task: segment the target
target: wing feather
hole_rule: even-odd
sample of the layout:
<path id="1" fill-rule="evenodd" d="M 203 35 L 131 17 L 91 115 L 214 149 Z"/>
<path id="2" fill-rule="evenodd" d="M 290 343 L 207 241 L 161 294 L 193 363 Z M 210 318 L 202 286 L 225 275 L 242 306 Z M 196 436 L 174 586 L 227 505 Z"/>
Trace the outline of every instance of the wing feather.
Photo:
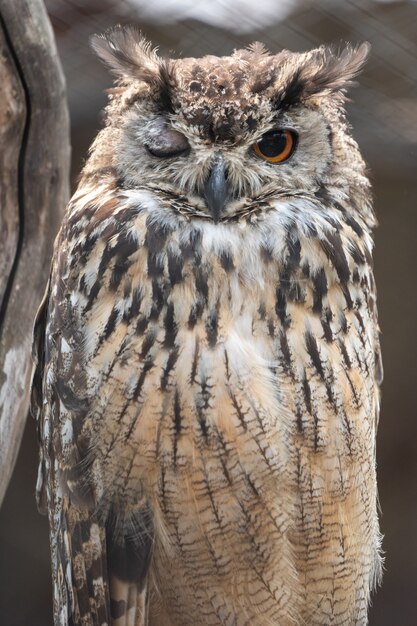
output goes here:
<path id="1" fill-rule="evenodd" d="M 40 457 L 37 487 L 37 499 L 40 510 L 49 514 L 54 602 L 54 626 L 145 626 L 147 622 L 147 573 L 151 556 L 152 536 L 151 518 L 146 503 L 141 502 L 128 513 L 109 502 L 102 506 L 102 487 L 100 483 L 100 468 L 95 467 L 93 433 L 90 401 L 87 391 L 85 343 L 81 340 L 83 324 L 82 312 L 71 300 L 79 291 L 80 269 L 76 263 L 72 265 L 65 223 L 56 243 L 53 270 L 35 320 L 33 336 L 33 373 L 31 395 L 31 411 L 37 422 L 40 450 Z M 109 380 L 103 379 L 102 386 L 107 385 Z"/>

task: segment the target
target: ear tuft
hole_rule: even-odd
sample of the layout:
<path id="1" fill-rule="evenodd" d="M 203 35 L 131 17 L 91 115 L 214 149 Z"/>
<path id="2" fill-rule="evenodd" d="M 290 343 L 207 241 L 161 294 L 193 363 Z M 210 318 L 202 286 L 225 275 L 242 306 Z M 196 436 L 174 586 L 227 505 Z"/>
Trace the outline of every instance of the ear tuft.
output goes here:
<path id="1" fill-rule="evenodd" d="M 143 81 L 149 84 L 160 81 L 160 67 L 161 61 L 152 47 L 151 43 L 144 38 L 138 28 L 133 26 L 124 27 L 120 26 L 116 26 L 105 33 L 101 35 L 94 35 L 91 39 L 91 44 L 94 50 L 104 63 L 107 64 L 116 75 Z"/>
<path id="2" fill-rule="evenodd" d="M 356 47 L 347 44 L 342 51 L 337 52 L 331 47 L 323 47 L 313 52 L 312 64 L 313 68 L 310 75 L 306 71 L 306 88 L 310 95 L 325 91 L 329 92 L 342 91 L 355 84 L 354 80 L 363 68 L 369 54 L 370 46 L 369 42 L 365 42 Z"/>

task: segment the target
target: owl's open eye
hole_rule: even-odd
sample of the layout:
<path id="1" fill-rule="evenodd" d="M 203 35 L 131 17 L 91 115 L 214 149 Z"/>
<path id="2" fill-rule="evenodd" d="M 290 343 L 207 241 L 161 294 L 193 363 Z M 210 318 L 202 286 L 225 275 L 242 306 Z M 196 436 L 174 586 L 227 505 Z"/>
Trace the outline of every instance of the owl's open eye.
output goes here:
<path id="1" fill-rule="evenodd" d="M 287 129 L 281 130 L 273 130 L 265 133 L 259 141 L 252 146 L 253 149 L 256 155 L 270 163 L 281 163 L 289 159 L 294 152 L 297 142 L 297 135 L 295 131 Z"/>
<path id="2" fill-rule="evenodd" d="M 191 148 L 186 137 L 180 132 L 166 126 L 161 128 L 156 128 L 157 132 L 155 132 L 149 137 L 149 141 L 145 145 L 146 148 L 151 155 L 161 158 L 167 158 L 187 154 Z"/>

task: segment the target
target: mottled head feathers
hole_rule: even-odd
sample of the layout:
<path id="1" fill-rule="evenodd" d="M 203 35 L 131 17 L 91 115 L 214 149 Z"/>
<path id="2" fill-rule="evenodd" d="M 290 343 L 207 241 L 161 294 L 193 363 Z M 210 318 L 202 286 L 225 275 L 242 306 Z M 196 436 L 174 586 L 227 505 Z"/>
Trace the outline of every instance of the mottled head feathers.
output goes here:
<path id="1" fill-rule="evenodd" d="M 326 46 L 300 53 L 284 50 L 274 54 L 258 41 L 225 57 L 208 55 L 198 58 L 162 58 L 136 27 L 118 27 L 93 38 L 92 45 L 99 56 L 118 77 L 117 87 L 110 91 L 110 100 L 106 113 L 106 127 L 94 145 L 92 158 L 84 171 L 108 171 L 109 166 L 114 167 L 119 181 L 126 187 L 157 186 L 172 195 L 185 197 L 193 212 L 204 211 L 203 189 L 216 151 L 221 151 L 230 192 L 225 219 L 243 211 L 264 193 L 276 190 L 288 197 L 302 192 L 317 201 L 315 193 L 324 188 L 335 190 L 335 197 L 367 198 L 364 165 L 355 143 L 351 140 L 343 109 L 345 94 L 365 62 L 369 49 L 367 42 L 355 47 L 349 44 L 340 50 Z M 258 157 L 253 147 L 267 132 L 290 128 L 296 138 L 296 146 L 289 159 L 277 166 Z M 167 151 L 160 143 L 168 137 L 170 143 L 174 134 L 181 140 Z M 368 213 L 368 205 L 365 199 L 363 212 Z M 177 150 L 178 145 L 185 145 L 187 150 Z M 359 190 L 352 194 L 354 184 Z"/>
<path id="2" fill-rule="evenodd" d="M 271 98 L 277 107 L 286 108 L 315 96 L 336 92 L 342 92 L 351 85 L 367 59 L 370 47 L 367 42 L 355 47 L 348 44 L 340 52 L 332 47 L 323 46 L 305 53 L 295 53 L 285 50 L 273 55 L 259 42 L 252 43 L 247 49 L 236 50 L 230 57 L 217 57 L 208 55 L 199 59 L 165 59 L 159 56 L 156 51 L 135 26 L 125 27 L 118 26 L 101 35 L 92 37 L 92 45 L 97 54 L 112 70 L 116 75 L 125 79 L 144 82 L 170 104 L 172 91 L 179 86 L 193 98 L 204 96 L 215 99 L 220 96 L 224 99 L 233 92 L 234 96 L 248 92 L 254 95 L 261 93 Z M 211 82 L 211 89 L 206 88 Z"/>

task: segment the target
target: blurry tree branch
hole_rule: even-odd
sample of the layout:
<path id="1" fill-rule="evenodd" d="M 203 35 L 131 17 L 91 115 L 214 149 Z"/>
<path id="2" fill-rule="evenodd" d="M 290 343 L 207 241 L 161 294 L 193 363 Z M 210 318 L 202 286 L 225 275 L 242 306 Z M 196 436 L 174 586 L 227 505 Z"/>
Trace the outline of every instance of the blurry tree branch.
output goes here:
<path id="1" fill-rule="evenodd" d="M 64 77 L 60 65 L 50 24 L 42 0 L 0 0 L 0 83 L 1 87 L 0 110 L 0 499 L 1 503 L 12 473 L 19 448 L 27 413 L 31 367 L 31 333 L 34 316 L 45 287 L 53 242 L 69 192 L 69 126 Z"/>

